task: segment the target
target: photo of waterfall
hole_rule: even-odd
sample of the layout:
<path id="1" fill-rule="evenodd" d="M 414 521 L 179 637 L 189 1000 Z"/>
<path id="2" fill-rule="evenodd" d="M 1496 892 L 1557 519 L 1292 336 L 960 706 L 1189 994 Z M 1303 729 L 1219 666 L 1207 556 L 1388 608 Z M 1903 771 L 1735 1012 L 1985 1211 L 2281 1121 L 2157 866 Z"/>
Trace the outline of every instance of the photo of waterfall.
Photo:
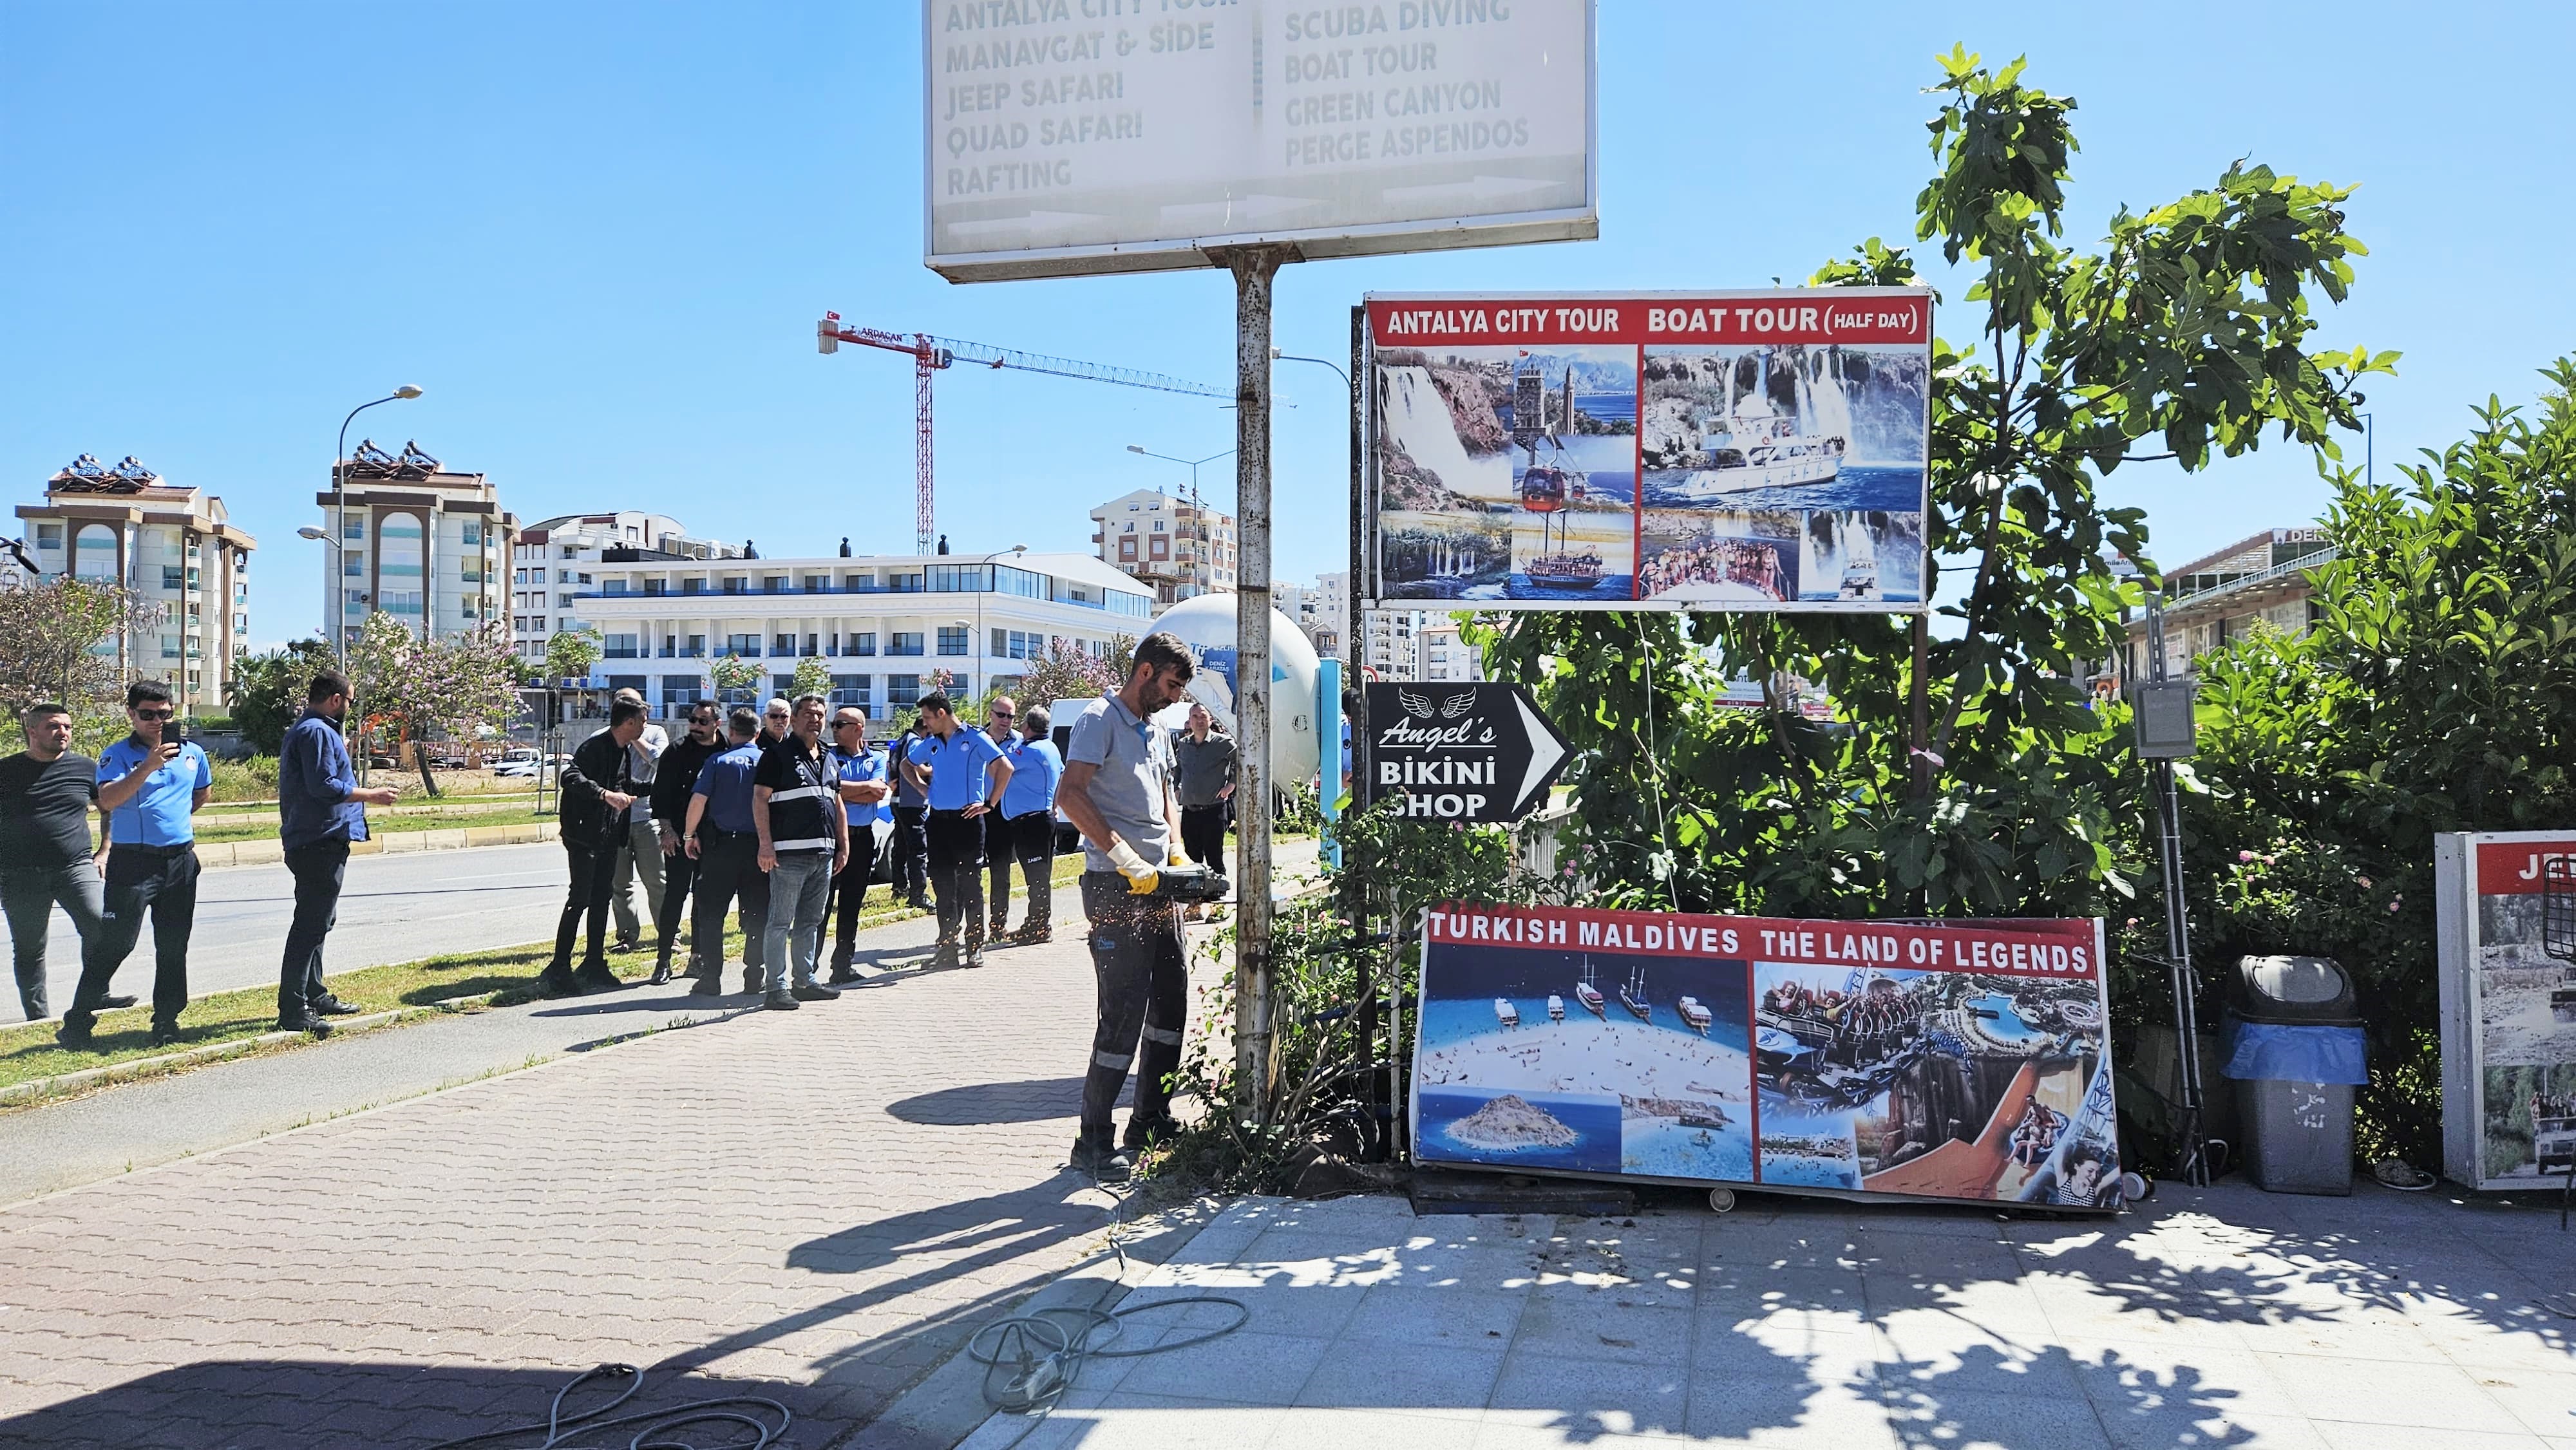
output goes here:
<path id="1" fill-rule="evenodd" d="M 1514 538 L 1508 514 L 1479 512 L 1474 514 L 1398 513 L 1383 515 L 1380 527 L 1380 568 L 1388 597 L 1415 599 L 1501 598 L 1514 568 Z"/>
<path id="2" fill-rule="evenodd" d="M 1921 514 L 1878 511 L 1816 511 L 1804 513 L 1801 600 L 1921 602 L 1924 551 Z"/>

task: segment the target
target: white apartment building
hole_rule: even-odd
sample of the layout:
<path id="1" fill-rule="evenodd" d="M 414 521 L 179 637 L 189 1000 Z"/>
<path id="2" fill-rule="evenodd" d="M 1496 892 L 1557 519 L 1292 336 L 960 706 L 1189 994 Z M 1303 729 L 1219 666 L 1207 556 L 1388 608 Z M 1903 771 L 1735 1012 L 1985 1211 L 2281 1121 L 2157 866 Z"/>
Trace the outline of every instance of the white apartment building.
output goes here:
<path id="1" fill-rule="evenodd" d="M 518 521 L 497 503 L 497 493 L 484 474 L 451 471 L 409 442 L 397 458 L 364 439 L 340 469 L 341 490 L 319 492 L 324 528 L 338 545 L 325 551 L 325 598 L 336 602 L 337 622 L 344 638 L 352 641 L 367 614 L 381 610 L 422 632 L 451 637 L 476 632 L 488 622 L 507 620 L 509 595 L 502 582 Z"/>
<path id="2" fill-rule="evenodd" d="M 121 679 L 160 679 L 171 686 L 183 710 L 200 715 L 226 714 L 225 691 L 233 659 L 248 651 L 247 566 L 256 541 L 230 524 L 222 498 L 162 479 L 130 455 L 110 469 L 86 453 L 48 479 L 44 504 L 15 508 L 26 529 L 27 552 L 38 573 L 124 583 L 151 612 L 151 619 L 96 644 L 94 653 L 116 656 Z"/>
<path id="3" fill-rule="evenodd" d="M 1236 517 L 1154 490 L 1140 489 L 1090 510 L 1095 529 L 1092 539 L 1101 562 L 1153 587 L 1155 601 L 1162 605 L 1209 592 L 1232 591 L 1236 586 L 1238 562 Z"/>
<path id="4" fill-rule="evenodd" d="M 594 627 L 575 605 L 581 592 L 598 588 L 596 565 L 609 558 L 623 562 L 727 559 L 743 557 L 743 547 L 690 537 L 679 522 L 670 516 L 623 510 L 551 518 L 521 527 L 511 554 L 511 617 L 514 645 L 521 657 L 542 662 L 553 632 Z"/>
<path id="5" fill-rule="evenodd" d="M 1484 679 L 1480 651 L 1461 637 L 1460 626 L 1450 614 L 1433 614 L 1419 617 L 1414 634 L 1415 659 L 1409 663 L 1415 679 L 1432 682 L 1478 681 Z"/>
<path id="6" fill-rule="evenodd" d="M 718 696 L 708 668 L 727 656 L 760 663 L 760 683 L 731 693 L 739 702 L 785 691 L 800 660 L 825 660 L 833 703 L 859 707 L 872 719 L 886 720 L 932 690 L 935 671 L 949 671 L 951 695 L 969 697 L 1016 680 L 1057 638 L 1104 657 L 1114 635 L 1141 636 L 1155 611 L 1155 599 L 1133 579 L 1089 556 L 1067 553 L 1002 553 L 988 562 L 971 555 L 685 559 L 651 557 L 642 551 L 631 561 L 608 553 L 592 566 L 593 586 L 574 590 L 572 608 L 604 634 L 605 650 L 591 686 L 639 689 L 660 716 L 678 718 L 692 700 Z"/>
<path id="7" fill-rule="evenodd" d="M 1352 658 L 1346 637 L 1349 627 L 1348 576 L 1346 570 L 1318 574 L 1316 586 L 1307 592 L 1303 603 L 1312 621 L 1310 637 L 1320 656 L 1342 658 L 1346 663 Z"/>

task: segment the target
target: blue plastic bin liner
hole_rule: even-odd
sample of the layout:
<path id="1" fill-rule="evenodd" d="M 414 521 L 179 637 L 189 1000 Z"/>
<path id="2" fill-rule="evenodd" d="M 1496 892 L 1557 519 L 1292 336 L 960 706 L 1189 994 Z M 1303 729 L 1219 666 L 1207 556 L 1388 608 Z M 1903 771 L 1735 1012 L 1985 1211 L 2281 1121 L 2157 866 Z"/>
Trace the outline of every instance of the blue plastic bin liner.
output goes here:
<path id="1" fill-rule="evenodd" d="M 2228 1013 L 2222 1023 L 2221 1044 L 2225 1059 L 2221 1075 L 2234 1080 L 2281 1081 L 2358 1086 L 2367 1085 L 2364 1032 L 2358 1027 L 2250 1023 Z"/>

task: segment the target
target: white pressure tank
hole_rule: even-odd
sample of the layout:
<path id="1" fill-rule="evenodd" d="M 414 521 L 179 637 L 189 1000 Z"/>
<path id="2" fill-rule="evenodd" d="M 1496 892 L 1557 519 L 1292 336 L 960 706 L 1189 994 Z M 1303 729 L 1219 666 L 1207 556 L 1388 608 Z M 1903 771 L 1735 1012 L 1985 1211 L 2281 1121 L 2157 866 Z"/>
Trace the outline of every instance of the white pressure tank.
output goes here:
<path id="1" fill-rule="evenodd" d="M 1273 785 L 1308 784 L 1314 779 L 1319 760 L 1316 720 L 1319 663 L 1315 650 L 1295 624 L 1274 608 L 1271 612 L 1271 764 Z M 1191 698 L 1206 706 L 1224 731 L 1240 734 L 1233 704 L 1237 690 L 1237 595 L 1203 594 L 1170 606 L 1148 629 L 1173 633 L 1190 649 L 1197 666 L 1190 688 Z M 1157 717 L 1157 722 L 1176 726 L 1186 724 L 1186 701 Z"/>

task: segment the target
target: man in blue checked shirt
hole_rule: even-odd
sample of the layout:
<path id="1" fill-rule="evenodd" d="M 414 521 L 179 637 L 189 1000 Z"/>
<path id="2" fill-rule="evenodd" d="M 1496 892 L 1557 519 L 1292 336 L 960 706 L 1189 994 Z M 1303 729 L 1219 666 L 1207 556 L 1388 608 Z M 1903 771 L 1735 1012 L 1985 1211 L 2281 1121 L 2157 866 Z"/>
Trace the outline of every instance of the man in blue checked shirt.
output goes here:
<path id="1" fill-rule="evenodd" d="M 861 980 L 853 965 L 857 924 L 866 891 L 878 867 L 877 825 L 890 819 L 889 754 L 866 743 L 866 717 L 857 707 L 843 706 L 833 712 L 831 758 L 838 776 L 840 797 L 846 816 L 850 846 L 833 879 L 835 930 L 830 985 L 850 985 Z"/>
<path id="2" fill-rule="evenodd" d="M 82 976 L 57 1038 L 65 1047 L 86 1047 L 112 977 L 136 944 L 146 912 L 152 917 L 156 952 L 151 1041 L 156 1047 L 179 1041 L 178 1020 L 188 998 L 186 970 L 200 868 L 193 850 L 193 814 L 210 798 L 212 767 L 201 746 L 180 739 L 171 726 L 175 712 L 169 688 L 146 680 L 128 686 L 126 706 L 132 733 L 101 752 L 97 804 L 109 821 L 103 923 L 84 943 Z"/>

